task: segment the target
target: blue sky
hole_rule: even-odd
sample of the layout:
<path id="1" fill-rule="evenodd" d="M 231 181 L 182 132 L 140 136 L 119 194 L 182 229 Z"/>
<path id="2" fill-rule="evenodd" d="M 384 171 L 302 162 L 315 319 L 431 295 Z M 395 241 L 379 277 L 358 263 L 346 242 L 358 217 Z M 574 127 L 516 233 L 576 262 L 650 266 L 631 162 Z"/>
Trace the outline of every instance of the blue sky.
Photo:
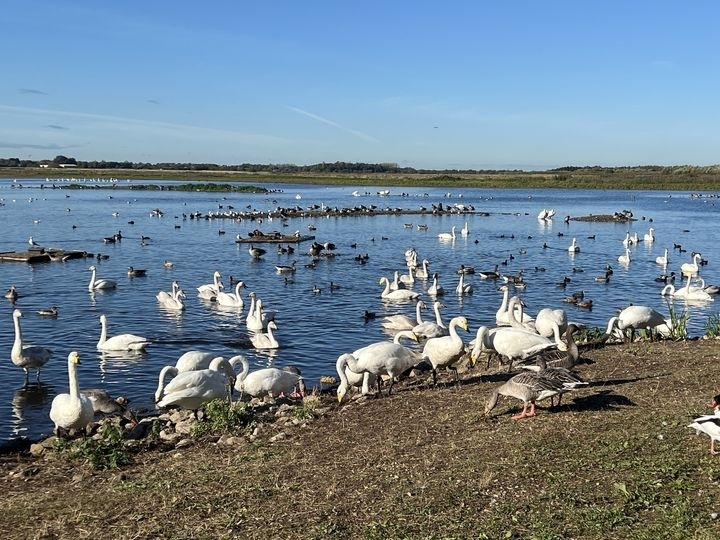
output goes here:
<path id="1" fill-rule="evenodd" d="M 438 1 L 190 1 L 4 0 L 0 45 L 3 55 L 0 95 L 0 157 L 50 159 L 60 154 L 83 160 L 127 160 L 135 162 L 290 163 L 301 165 L 335 161 L 389 163 L 419 168 L 544 169 L 568 165 L 706 165 L 720 163 L 720 3 L 713 0 L 690 2 L 642 1 L 518 1 L 512 2 Z"/>

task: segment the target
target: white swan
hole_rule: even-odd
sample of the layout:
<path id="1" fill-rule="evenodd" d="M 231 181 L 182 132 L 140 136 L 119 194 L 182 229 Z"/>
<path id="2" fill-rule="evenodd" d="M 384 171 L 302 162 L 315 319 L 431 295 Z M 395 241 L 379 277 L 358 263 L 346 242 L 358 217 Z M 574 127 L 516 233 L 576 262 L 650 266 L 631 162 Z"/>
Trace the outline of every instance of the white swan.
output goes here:
<path id="1" fill-rule="evenodd" d="M 247 394 L 253 397 L 263 397 L 267 395 L 273 398 L 279 397 L 286 392 L 291 391 L 295 386 L 299 386 L 302 395 L 304 392 L 304 384 L 302 376 L 297 370 L 283 369 L 273 367 L 269 368 L 263 368 L 249 373 L 249 363 L 244 357 L 240 357 L 240 361 L 243 367 L 242 372 L 237 376 L 234 387 L 242 395 Z"/>
<path id="2" fill-rule="evenodd" d="M 444 289 L 439 283 L 439 279 L 438 274 L 436 271 L 433 275 L 433 284 L 429 287 L 427 291 L 429 295 L 437 297 L 438 296 L 444 295 Z"/>
<path id="3" fill-rule="evenodd" d="M 484 350 L 493 350 L 504 357 L 508 362 L 508 372 L 515 360 L 523 360 L 544 350 L 556 347 L 555 342 L 534 332 L 519 328 L 511 328 L 505 327 L 490 330 L 487 326 L 482 326 L 478 329 L 473 348 L 471 352 L 471 360 L 474 364 Z"/>
<path id="4" fill-rule="evenodd" d="M 442 320 L 440 308 L 445 307 L 440 301 L 434 301 L 433 306 L 435 317 L 435 321 L 424 321 L 416 325 L 412 328 L 412 332 L 419 338 L 431 338 L 444 336 L 448 334 L 448 330 Z"/>
<path id="5" fill-rule="evenodd" d="M 408 274 L 404 274 L 399 276 L 399 281 L 405 285 L 409 285 L 412 286 L 415 282 L 415 278 L 414 274 L 415 270 L 415 267 L 409 265 L 408 270 Z"/>
<path id="6" fill-rule="evenodd" d="M 262 300 L 256 297 L 255 293 L 250 292 L 250 295 L 252 300 L 250 311 L 246 319 L 246 325 L 249 331 L 258 332 L 266 330 L 269 322 L 275 319 L 275 311 L 265 311 L 264 309 Z"/>
<path id="7" fill-rule="evenodd" d="M 250 340 L 254 348 L 259 349 L 275 349 L 279 348 L 279 344 L 272 331 L 277 329 L 277 324 L 273 321 L 269 321 L 267 325 L 267 333 L 258 332 L 251 335 Z"/>
<path id="8" fill-rule="evenodd" d="M 390 283 L 388 279 L 384 276 L 380 278 L 379 283 L 386 285 L 381 295 L 381 299 L 396 301 L 400 301 L 419 298 L 420 294 L 416 292 L 409 290 L 405 289 L 401 289 L 394 291 L 390 291 Z"/>
<path id="9" fill-rule="evenodd" d="M 341 355 L 336 362 L 336 370 L 341 381 L 341 387 L 344 383 L 344 388 L 341 392 L 338 387 L 338 393 L 346 394 L 350 387 L 360 388 L 362 395 L 366 395 L 370 393 L 370 387 L 377 385 L 377 375 L 368 372 L 356 373 L 351 370 Z"/>
<path id="10" fill-rule="evenodd" d="M 395 270 L 393 280 L 390 284 L 390 289 L 391 291 L 395 291 L 401 289 L 405 289 L 407 288 L 404 283 L 401 282 L 399 278 L 399 271 Z"/>
<path id="11" fill-rule="evenodd" d="M 163 408 L 175 405 L 192 410 L 198 410 L 204 403 L 218 398 L 229 397 L 232 389 L 231 382 L 235 378 L 235 374 L 229 362 L 220 356 L 212 360 L 208 369 L 181 372 L 165 386 L 162 398 L 157 402 L 157 407 Z"/>
<path id="12" fill-rule="evenodd" d="M 425 306 L 421 300 L 417 300 L 416 305 L 416 318 L 415 320 L 404 314 L 399 314 L 384 316 L 382 324 L 383 328 L 389 331 L 411 330 L 416 324 L 422 323 L 421 309 Z"/>
<path id="13" fill-rule="evenodd" d="M 576 237 L 573 237 L 571 243 L 568 248 L 568 252 L 573 253 L 575 253 L 580 252 L 580 248 L 578 244 L 577 245 Z"/>
<path id="14" fill-rule="evenodd" d="M 631 262 L 631 254 L 630 249 L 626 247 L 625 250 L 625 254 L 623 255 L 618 256 L 617 260 L 620 264 L 627 265 Z"/>
<path id="15" fill-rule="evenodd" d="M 416 336 L 410 331 L 402 331 L 395 335 L 394 341 L 387 341 L 377 342 L 357 350 L 352 353 L 347 353 L 340 356 L 336 363 L 337 372 L 341 379 L 341 383 L 337 390 L 338 401 L 340 402 L 349 388 L 349 383 L 345 375 L 345 367 L 358 374 L 368 372 L 378 377 L 378 394 L 379 390 L 379 376 L 386 375 L 389 379 L 388 395 L 390 395 L 396 377 L 417 364 L 422 360 L 417 353 L 400 344 L 401 338 L 407 338 L 417 341 Z"/>
<path id="16" fill-rule="evenodd" d="M 169 294 L 167 291 L 159 291 L 155 298 L 160 302 L 160 304 L 164 307 L 172 310 L 181 311 L 185 309 L 185 305 L 183 301 L 185 297 L 185 293 L 180 289 L 177 281 L 173 281 L 172 286 L 172 290 Z"/>
<path id="17" fill-rule="evenodd" d="M 429 267 L 429 262 L 427 259 L 423 259 L 422 263 L 420 268 L 415 268 L 415 277 L 419 279 L 427 279 L 429 276 L 428 265 Z"/>
<path id="18" fill-rule="evenodd" d="M 218 292 L 220 292 L 224 287 L 221 281 L 221 275 L 219 271 L 215 271 L 213 274 L 213 284 L 204 284 L 196 288 L 198 292 L 198 297 L 208 300 L 211 300 L 215 298 Z"/>
<path id="19" fill-rule="evenodd" d="M 655 261 L 657 265 L 667 266 L 669 261 L 668 256 L 668 250 L 666 247 L 664 250 L 664 254 L 661 256 L 656 257 Z"/>
<path id="20" fill-rule="evenodd" d="M 456 236 L 455 232 L 456 228 L 456 226 L 452 226 L 451 231 L 450 233 L 444 232 L 437 235 L 439 240 L 455 240 Z"/>
<path id="21" fill-rule="evenodd" d="M 498 288 L 503 292 L 503 298 L 500 306 L 496 313 L 496 324 L 499 326 L 507 326 L 512 325 L 508 311 L 509 301 L 509 288 L 506 284 Z M 521 311 L 522 312 L 516 313 L 515 319 L 519 321 L 524 325 L 533 321 L 533 318 L 527 314 Z"/>
<path id="22" fill-rule="evenodd" d="M 459 277 L 459 281 L 456 287 L 456 294 L 461 295 L 471 294 L 473 291 L 473 285 L 465 283 L 464 278 L 465 274 L 460 272 Z"/>
<path id="23" fill-rule="evenodd" d="M 105 314 L 100 315 L 101 331 L 100 339 L 97 344 L 98 351 L 143 351 L 150 343 L 147 338 L 127 333 L 118 335 L 108 338 L 107 335 L 107 318 Z"/>
<path id="24" fill-rule="evenodd" d="M 633 244 L 633 240 L 630 236 L 629 230 L 627 233 L 626 231 L 626 236 L 622 243 L 625 248 L 627 248 Z"/>
<path id="25" fill-rule="evenodd" d="M 160 370 L 158 384 L 155 394 L 155 402 L 158 402 L 162 397 L 165 385 L 165 380 L 167 376 L 174 377 L 179 373 L 204 369 L 208 369 L 212 360 L 218 357 L 215 353 L 196 350 L 190 350 L 181 355 L 173 366 L 165 366 Z M 233 359 L 229 360 L 232 364 Z"/>
<path id="26" fill-rule="evenodd" d="M 704 290 L 705 287 L 691 286 L 691 278 L 688 278 L 685 286 L 677 290 L 673 284 L 669 284 L 664 287 L 661 292 L 661 296 L 669 296 L 690 301 L 714 301 L 714 297 Z"/>
<path id="27" fill-rule="evenodd" d="M 654 234 L 654 228 L 650 227 L 647 233 L 645 233 L 644 238 L 644 242 L 649 243 L 653 243 L 655 239 Z"/>
<path id="28" fill-rule="evenodd" d="M 227 293 L 223 291 L 219 291 L 215 296 L 215 300 L 218 305 L 232 307 L 243 308 L 244 302 L 240 294 L 240 289 L 245 287 L 244 281 L 238 281 L 235 286 L 233 293 Z"/>
<path id="29" fill-rule="evenodd" d="M 460 383 L 457 371 L 454 365 L 462 356 L 464 352 L 464 344 L 462 339 L 457 332 L 457 327 L 461 327 L 468 332 L 468 324 L 467 320 L 463 315 L 452 318 L 448 326 L 448 331 L 449 335 L 429 339 L 425 344 L 421 355 L 423 360 L 427 361 L 432 365 L 433 384 L 437 384 L 437 368 L 444 367 L 455 372 L 456 382 Z"/>
<path id="30" fill-rule="evenodd" d="M 461 230 L 461 236 L 466 237 L 469 235 L 469 231 L 468 222 L 466 221 L 463 228 Z"/>
<path id="31" fill-rule="evenodd" d="M 693 253 L 693 254 L 691 263 L 683 263 L 681 266 L 681 270 L 682 274 L 688 277 L 694 277 L 699 271 L 699 266 L 702 259 L 701 253 Z"/>
<path id="32" fill-rule="evenodd" d="M 72 351 L 68 356 L 67 364 L 68 368 L 69 384 L 69 393 L 64 393 L 56 395 L 53 399 L 49 415 L 55 426 L 55 431 L 57 435 L 60 429 L 74 430 L 84 429 L 87 425 L 91 423 L 94 417 L 94 409 L 91 400 L 86 396 L 80 393 L 77 376 L 76 367 L 80 362 L 79 356 L 76 351 Z"/>
<path id="33" fill-rule="evenodd" d="M 543 308 L 536 313 L 534 324 L 536 332 L 540 335 L 547 338 L 553 338 L 559 349 L 566 350 L 567 346 L 562 340 L 561 336 L 565 334 L 568 326 L 567 315 L 564 309 L 559 309 Z"/>
<path id="34" fill-rule="evenodd" d="M 34 345 L 27 345 L 23 343 L 23 339 L 20 321 L 22 314 L 21 310 L 15 309 L 13 312 L 13 318 L 15 334 L 14 342 L 11 351 L 11 360 L 14 365 L 23 368 L 25 375 L 25 383 L 28 383 L 28 369 L 36 369 L 36 380 L 39 381 L 41 369 L 51 357 L 54 352 L 50 349 L 45 347 Z"/>
<path id="35" fill-rule="evenodd" d="M 116 281 L 108 279 L 96 279 L 96 267 L 93 265 L 88 268 L 91 273 L 91 277 L 90 281 L 88 285 L 88 290 L 91 292 L 99 290 L 115 289 L 117 285 Z"/>
<path id="36" fill-rule="evenodd" d="M 624 340 L 625 338 L 625 329 L 631 329 L 630 342 L 634 337 L 634 331 L 637 329 L 645 329 L 649 332 L 652 340 L 652 331 L 658 326 L 665 325 L 666 321 L 662 314 L 650 307 L 638 305 L 633 305 L 624 309 L 616 316 L 612 317 L 609 321 L 605 334 L 605 340 L 612 334 L 614 329 L 618 329 L 622 334 Z"/>

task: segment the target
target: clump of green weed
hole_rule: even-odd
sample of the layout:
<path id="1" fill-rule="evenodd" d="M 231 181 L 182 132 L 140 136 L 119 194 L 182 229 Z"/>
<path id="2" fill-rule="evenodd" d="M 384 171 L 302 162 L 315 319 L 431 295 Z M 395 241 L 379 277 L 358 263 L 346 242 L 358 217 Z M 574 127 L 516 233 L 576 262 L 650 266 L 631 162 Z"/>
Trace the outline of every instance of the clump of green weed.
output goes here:
<path id="1" fill-rule="evenodd" d="M 682 314 L 678 314 L 674 308 L 670 305 L 669 310 L 670 317 L 669 334 L 669 338 L 676 341 L 686 340 L 688 337 L 687 327 L 689 320 L 689 313 L 687 309 L 683 310 Z"/>
<path id="2" fill-rule="evenodd" d="M 705 323 L 705 335 L 708 337 L 715 338 L 720 337 L 720 314 L 716 313 L 711 313 L 708 317 Z"/>
<path id="3" fill-rule="evenodd" d="M 248 408 L 247 404 L 239 402 L 231 403 L 224 399 L 216 399 L 207 403 L 204 407 L 204 413 L 202 419 L 197 422 L 193 429 L 193 436 L 200 437 L 208 435 L 237 434 L 243 433 L 247 428 L 255 423 L 255 417 L 252 411 Z"/>
<path id="4" fill-rule="evenodd" d="M 132 459 L 123 442 L 122 428 L 116 424 L 108 422 L 102 425 L 99 432 L 100 437 L 87 437 L 71 441 L 62 439 L 57 440 L 55 448 L 60 454 L 71 459 L 79 459 L 88 463 L 95 469 L 105 469 L 116 468 L 130 464 Z"/>

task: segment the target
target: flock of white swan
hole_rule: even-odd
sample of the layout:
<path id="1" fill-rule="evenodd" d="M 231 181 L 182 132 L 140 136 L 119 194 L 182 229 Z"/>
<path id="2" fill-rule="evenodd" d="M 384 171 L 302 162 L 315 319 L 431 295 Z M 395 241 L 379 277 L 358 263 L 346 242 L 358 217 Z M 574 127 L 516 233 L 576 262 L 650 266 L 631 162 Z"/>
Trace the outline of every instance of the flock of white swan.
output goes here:
<path id="1" fill-rule="evenodd" d="M 510 287 L 523 288 L 522 274 L 506 277 L 494 326 L 477 327 L 474 339 L 466 343 L 464 337 L 470 330 L 467 318 L 460 314 L 444 323 L 441 298 L 445 293 L 439 274 L 430 270 L 432 263 L 428 258 L 420 258 L 415 247 L 405 251 L 407 275 L 396 271 L 392 280 L 385 276 L 379 278 L 381 301 L 415 303 L 415 318 L 401 314 L 385 316 L 380 324 L 392 337 L 339 355 L 335 365 L 338 377 L 337 398 L 341 402 L 353 387 L 362 394 L 379 393 L 384 380 L 390 395 L 396 381 L 411 369 L 425 369 L 432 372 L 432 383 L 436 386 L 439 369 L 450 370 L 459 384 L 457 364 L 466 354 L 474 364 L 483 353 L 500 355 L 510 371 L 514 365 L 539 358 L 546 364 L 545 351 L 563 351 L 552 360 L 553 366 L 533 364 L 496 389 L 487 401 L 487 412 L 494 407 L 501 394 L 522 400 L 523 410 L 515 419 L 532 417 L 536 401 L 560 396 L 584 383 L 572 370 L 577 349 L 571 336 L 576 327 L 563 309 L 540 309 L 534 317 L 527 314 L 519 297 L 510 295 Z M 288 393 L 304 392 L 304 380 L 297 369 L 264 368 L 250 372 L 247 360 L 241 354 L 228 359 L 200 351 L 187 351 L 172 365 L 160 369 L 155 399 L 158 407 L 177 406 L 195 410 L 211 399 L 231 396 L 233 390 L 252 396 L 279 396 Z M 76 367 L 81 360 L 74 350 L 68 356 L 69 393 L 58 394 L 53 400 L 50 415 L 57 431 L 83 428 L 94 419 L 93 402 L 79 388 Z M 609 320 L 605 334 L 625 337 L 625 332 L 638 330 L 666 334 L 671 331 L 671 321 L 649 306 L 632 305 Z M 250 303 L 245 320 L 253 348 L 274 350 L 280 346 L 274 332 L 277 328 L 275 312 L 264 309 L 262 299 L 252 292 L 247 295 Z M 23 312 L 15 308 L 13 315 L 15 338 L 11 352 L 11 361 L 24 370 L 26 384 L 31 370 L 35 370 L 38 381 L 41 369 L 53 355 L 51 348 L 24 343 L 20 320 Z M 703 256 L 693 253 L 691 262 L 682 265 L 680 271 L 687 284 L 676 289 L 673 283 L 666 284 L 661 294 L 689 300 L 712 301 L 719 287 L 706 285 L 699 274 Z M 212 282 L 197 287 L 197 297 L 237 310 L 243 310 L 246 304 L 241 295 L 245 285 L 242 281 L 235 281 L 232 292 L 226 292 L 220 272 L 215 271 Z M 108 336 L 108 317 L 104 313 L 99 317 L 101 327 L 97 351 L 143 351 L 152 344 L 147 338 L 129 333 Z M 156 296 L 158 303 L 168 310 L 184 311 L 186 294 L 174 280 L 170 291 L 159 291 Z M 472 285 L 464 280 L 466 275 L 476 273 L 473 268 L 463 266 L 457 271 L 455 293 L 460 296 L 474 293 Z M 98 277 L 96 266 L 90 266 L 89 292 L 117 287 L 116 281 Z M 617 258 L 621 264 L 630 264 L 630 246 L 640 238 L 628 234 L 623 242 L 625 253 Z M 453 225 L 451 232 L 438 234 L 438 241 L 454 241 L 456 229 Z M 496 269 L 476 274 L 482 279 L 502 278 Z M 669 262 L 667 249 L 655 262 L 666 268 Z M 432 307 L 434 320 L 422 320 L 422 309 Z M 567 251 L 577 254 L 581 246 L 573 237 Z M 651 227 L 643 238 L 643 242 L 655 242 L 654 231 Z M 250 246 L 251 257 L 262 257 L 261 248 Z M 422 292 L 412 289 L 418 281 L 430 284 Z M 5 297 L 14 300 L 18 292 L 12 287 Z M 293 267 L 278 268 L 278 272 L 295 272 Z M 467 221 L 460 234 L 467 236 L 469 232 Z M 551 219 L 550 211 L 544 210 L 542 219 Z M 427 294 L 432 300 L 426 304 L 422 294 Z M 239 374 L 235 368 L 238 363 L 243 367 Z"/>

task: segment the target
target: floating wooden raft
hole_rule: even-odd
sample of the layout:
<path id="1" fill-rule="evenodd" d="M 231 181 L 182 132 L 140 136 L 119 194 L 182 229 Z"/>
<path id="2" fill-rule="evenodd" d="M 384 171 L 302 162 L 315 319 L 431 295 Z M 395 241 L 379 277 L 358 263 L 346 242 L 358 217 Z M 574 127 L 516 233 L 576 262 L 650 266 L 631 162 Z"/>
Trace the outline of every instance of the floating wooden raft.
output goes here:
<path id="1" fill-rule="evenodd" d="M 236 238 L 234 242 L 241 244 L 278 243 L 276 244 L 287 243 L 300 243 L 305 241 L 314 240 L 316 236 L 310 235 L 284 235 L 266 234 L 260 235 L 256 234 L 246 238 Z"/>
<path id="2" fill-rule="evenodd" d="M 61 249 L 54 248 L 50 249 L 36 248 L 18 252 L 14 251 L 8 252 L 0 252 L 0 262 L 21 262 L 31 264 L 58 261 L 63 261 L 80 258 L 92 257 L 93 255 L 83 251 L 68 251 Z"/>

